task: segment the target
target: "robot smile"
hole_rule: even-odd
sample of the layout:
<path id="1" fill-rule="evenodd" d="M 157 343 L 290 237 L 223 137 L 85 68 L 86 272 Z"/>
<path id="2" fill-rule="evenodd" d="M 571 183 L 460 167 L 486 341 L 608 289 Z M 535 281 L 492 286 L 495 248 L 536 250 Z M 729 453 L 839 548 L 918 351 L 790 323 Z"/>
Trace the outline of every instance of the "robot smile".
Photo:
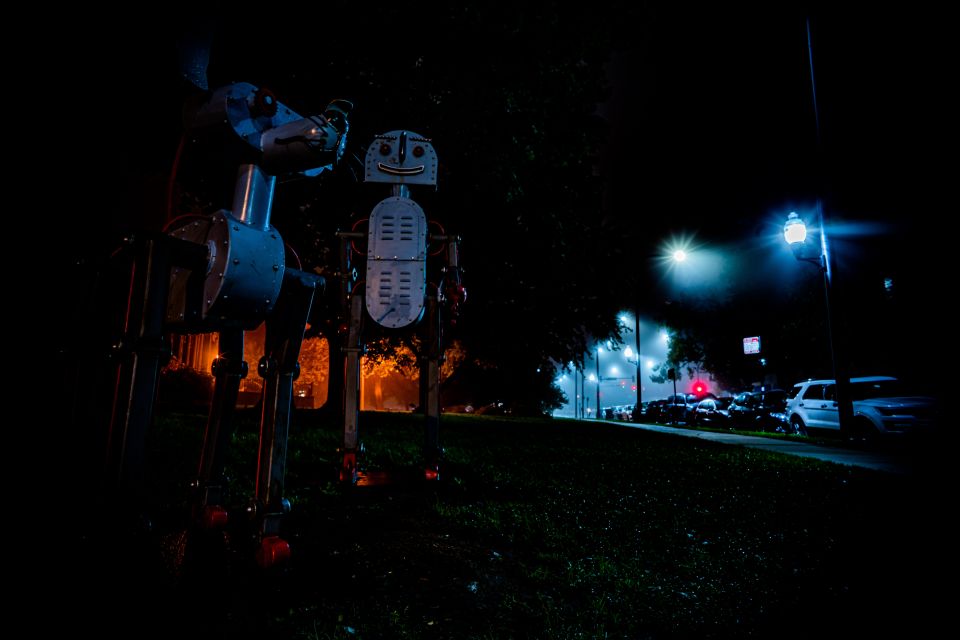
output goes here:
<path id="1" fill-rule="evenodd" d="M 407 168 L 397 167 L 378 162 L 378 169 L 383 172 L 388 174 L 402 176 L 408 176 L 417 175 L 423 173 L 425 169 L 425 165 L 421 165 L 414 167 Z"/>

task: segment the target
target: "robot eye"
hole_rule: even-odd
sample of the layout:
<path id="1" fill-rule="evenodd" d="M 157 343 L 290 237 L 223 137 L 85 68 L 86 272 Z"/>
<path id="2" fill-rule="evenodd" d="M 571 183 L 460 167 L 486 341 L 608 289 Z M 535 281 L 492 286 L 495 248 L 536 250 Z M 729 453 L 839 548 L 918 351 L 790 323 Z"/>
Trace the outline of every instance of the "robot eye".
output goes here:
<path id="1" fill-rule="evenodd" d="M 413 151 L 413 155 L 418 158 L 422 156 L 424 153 L 424 149 L 422 146 L 418 145 L 414 147 Z"/>
<path id="2" fill-rule="evenodd" d="M 390 154 L 392 150 L 392 147 L 387 143 L 382 143 L 380 146 L 380 153 L 385 156 Z"/>

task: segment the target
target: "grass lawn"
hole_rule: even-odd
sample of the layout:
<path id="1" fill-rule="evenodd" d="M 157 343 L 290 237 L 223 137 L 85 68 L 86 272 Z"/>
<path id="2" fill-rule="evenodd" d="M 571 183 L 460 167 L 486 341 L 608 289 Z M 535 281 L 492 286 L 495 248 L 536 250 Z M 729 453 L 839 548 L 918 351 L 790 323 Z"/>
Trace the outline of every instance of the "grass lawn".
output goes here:
<path id="1" fill-rule="evenodd" d="M 202 561 L 184 562 L 185 487 L 196 464 L 204 416 L 159 415 L 152 433 L 149 508 L 155 524 L 150 534 L 95 533 L 71 540 L 72 576 L 63 588 L 74 606 L 76 626 L 135 637 L 444 638 L 691 638 L 927 635 L 943 617 L 944 595 L 935 584 L 947 570 L 946 492 L 929 477 L 907 478 L 610 425 L 566 421 L 444 416 L 441 433 L 447 460 L 442 483 L 421 483 L 416 470 L 422 431 L 416 415 L 363 413 L 361 423 L 368 472 L 389 472 L 392 484 L 342 489 L 336 484 L 338 429 L 309 412 L 297 412 L 291 436 L 287 492 L 294 509 L 284 524 L 294 555 L 287 570 L 266 574 L 251 570 L 242 528 L 230 528 L 227 546 L 218 538 L 189 548 L 208 547 Z M 252 488 L 256 438 L 255 416 L 245 415 L 230 457 L 235 523 Z M 89 576 L 105 587 L 83 590 Z"/>

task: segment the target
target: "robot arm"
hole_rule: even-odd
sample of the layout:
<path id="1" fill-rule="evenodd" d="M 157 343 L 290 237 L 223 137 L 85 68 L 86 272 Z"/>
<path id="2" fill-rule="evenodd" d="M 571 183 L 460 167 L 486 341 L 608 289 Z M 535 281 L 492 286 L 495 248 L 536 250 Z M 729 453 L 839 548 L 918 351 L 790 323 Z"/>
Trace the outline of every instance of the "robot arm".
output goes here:
<path id="1" fill-rule="evenodd" d="M 303 117 L 278 101 L 271 92 L 248 83 L 236 83 L 216 90 L 202 103 L 186 110 L 186 126 L 191 129 L 227 128 L 228 132 L 246 144 L 257 156 L 257 163 L 270 175 L 300 172 L 315 175 L 337 164 L 344 152 L 349 125 L 348 117 L 353 105 L 349 101 L 337 99 L 329 104 L 322 115 Z"/>
<path id="2" fill-rule="evenodd" d="M 260 145 L 263 153 L 263 167 L 270 173 L 274 174 L 295 171 L 302 171 L 309 176 L 315 176 L 325 170 L 330 170 L 343 157 L 349 128 L 348 113 L 353 104 L 343 100 L 335 100 L 328 105 L 323 115 L 311 116 L 265 131 L 262 136 Z"/>

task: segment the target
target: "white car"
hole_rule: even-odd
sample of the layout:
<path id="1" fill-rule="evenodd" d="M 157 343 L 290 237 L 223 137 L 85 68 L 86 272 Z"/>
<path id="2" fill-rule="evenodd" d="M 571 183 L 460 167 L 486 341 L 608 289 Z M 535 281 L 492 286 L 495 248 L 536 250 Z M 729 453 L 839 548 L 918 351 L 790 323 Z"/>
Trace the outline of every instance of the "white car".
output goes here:
<path id="1" fill-rule="evenodd" d="M 852 377 L 850 381 L 850 393 L 852 398 L 854 418 L 853 430 L 855 434 L 868 439 L 880 436 L 918 434 L 931 431 L 934 425 L 934 399 L 926 396 L 905 395 L 898 380 L 888 376 Z M 785 413 L 795 434 L 807 435 L 808 429 L 839 431 L 838 407 L 835 398 L 836 380 L 810 380 L 796 384 L 789 395 Z"/>

